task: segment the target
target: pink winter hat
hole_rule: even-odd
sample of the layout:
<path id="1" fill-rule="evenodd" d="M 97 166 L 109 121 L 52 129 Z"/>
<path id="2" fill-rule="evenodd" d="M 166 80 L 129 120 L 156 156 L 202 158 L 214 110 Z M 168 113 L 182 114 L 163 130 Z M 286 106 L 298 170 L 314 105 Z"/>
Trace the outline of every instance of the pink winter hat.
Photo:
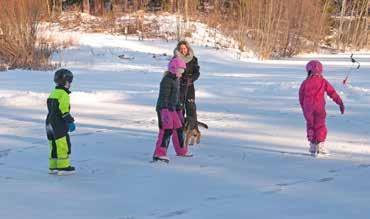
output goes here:
<path id="1" fill-rule="evenodd" d="M 181 68 L 184 69 L 186 68 L 186 63 L 181 59 L 177 57 L 176 57 L 172 59 L 171 59 L 168 65 L 168 71 L 174 74 L 176 74 L 177 69 Z"/>
<path id="2" fill-rule="evenodd" d="M 309 61 L 306 65 L 306 71 L 309 72 L 313 73 L 314 74 L 321 74 L 323 70 L 323 66 L 320 61 L 316 60 L 313 60 Z"/>

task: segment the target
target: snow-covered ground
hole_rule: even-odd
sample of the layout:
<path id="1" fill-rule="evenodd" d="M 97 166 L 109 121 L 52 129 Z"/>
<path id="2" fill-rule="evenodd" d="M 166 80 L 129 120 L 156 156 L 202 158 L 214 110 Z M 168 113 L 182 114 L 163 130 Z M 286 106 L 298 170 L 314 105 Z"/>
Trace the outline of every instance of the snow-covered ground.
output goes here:
<path id="1" fill-rule="evenodd" d="M 201 65 L 201 77 L 196 83 L 199 120 L 206 122 L 211 129 L 203 131 L 202 143 L 190 149 L 196 155 L 192 158 L 181 158 L 174 155 L 173 148 L 169 148 L 170 164 L 150 163 L 158 130 L 155 111 L 155 106 L 160 80 L 176 42 L 127 40 L 123 37 L 100 34 L 80 34 L 79 45 L 55 55 L 54 59 L 74 72 L 75 78 L 71 90 L 72 112 L 77 122 L 77 130 L 72 135 L 72 162 L 77 168 L 77 175 L 65 177 L 48 175 L 48 148 L 44 128 L 44 121 L 46 114 L 46 99 L 53 86 L 53 72 L 14 70 L 0 73 L 0 219 L 72 218 L 107 219 L 179 218 L 203 219 L 248 218 L 370 218 L 370 103 L 370 54 L 354 54 L 362 64 L 360 71 L 354 71 L 347 87 L 341 83 L 350 67 L 349 54 L 320 56 L 325 68 L 325 74 L 343 98 L 346 106 L 346 115 L 340 115 L 338 107 L 329 99 L 327 103 L 329 135 L 326 143 L 333 155 L 327 158 L 317 159 L 307 156 L 308 147 L 305 137 L 305 124 L 297 99 L 299 85 L 305 77 L 304 64 L 313 57 L 305 57 L 276 61 L 237 60 L 230 51 L 199 47 L 194 48 Z"/>

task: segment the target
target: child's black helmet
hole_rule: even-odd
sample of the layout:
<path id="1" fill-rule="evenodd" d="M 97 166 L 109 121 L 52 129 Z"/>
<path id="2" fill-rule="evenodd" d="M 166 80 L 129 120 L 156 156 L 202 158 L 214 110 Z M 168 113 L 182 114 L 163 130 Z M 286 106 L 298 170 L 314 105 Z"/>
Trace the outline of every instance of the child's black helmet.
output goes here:
<path id="1" fill-rule="evenodd" d="M 67 81 L 72 84 L 73 76 L 72 72 L 66 69 L 60 69 L 56 71 L 54 77 L 54 82 L 58 85 L 63 86 L 65 85 Z"/>

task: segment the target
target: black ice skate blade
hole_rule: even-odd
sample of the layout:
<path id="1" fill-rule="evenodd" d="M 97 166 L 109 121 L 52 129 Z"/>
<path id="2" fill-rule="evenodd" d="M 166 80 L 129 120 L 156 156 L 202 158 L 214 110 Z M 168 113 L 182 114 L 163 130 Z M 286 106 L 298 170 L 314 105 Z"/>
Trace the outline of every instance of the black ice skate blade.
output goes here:
<path id="1" fill-rule="evenodd" d="M 58 170 L 54 169 L 49 169 L 48 174 L 53 175 L 57 175 L 58 174 Z"/>
<path id="2" fill-rule="evenodd" d="M 77 172 L 75 171 L 57 171 L 59 172 L 55 175 L 62 176 L 68 176 L 73 175 Z"/>
<path id="3" fill-rule="evenodd" d="M 163 162 L 168 164 L 169 162 L 170 161 L 166 159 L 156 158 L 152 158 L 154 159 L 150 161 L 150 163 Z"/>
<path id="4" fill-rule="evenodd" d="M 309 155 L 315 158 L 326 158 L 330 156 L 330 154 L 328 153 L 322 154 L 324 153 L 312 153 Z"/>
<path id="5" fill-rule="evenodd" d="M 179 157 L 193 157 L 195 155 L 192 154 L 188 154 L 190 155 L 176 155 Z"/>

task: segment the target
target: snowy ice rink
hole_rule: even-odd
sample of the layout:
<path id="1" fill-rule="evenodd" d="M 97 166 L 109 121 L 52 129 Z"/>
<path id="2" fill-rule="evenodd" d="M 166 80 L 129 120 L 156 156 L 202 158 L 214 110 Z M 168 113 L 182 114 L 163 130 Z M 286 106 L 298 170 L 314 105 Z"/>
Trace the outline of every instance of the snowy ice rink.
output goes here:
<path id="1" fill-rule="evenodd" d="M 44 123 L 46 115 L 46 99 L 53 87 L 53 71 L 12 70 L 0 73 L 0 219 L 40 219 L 45 218 L 62 219 L 127 219 L 176 218 L 183 219 L 308 218 L 342 219 L 370 218 L 370 54 L 354 54 L 362 66 L 359 71 L 353 71 L 347 86 L 341 84 L 351 65 L 349 54 L 329 55 L 314 55 L 274 61 L 260 61 L 249 58 L 236 59 L 236 54 L 230 50 L 217 50 L 207 47 L 194 46 L 194 51 L 200 62 L 201 75 L 195 86 L 199 120 L 206 122 L 211 129 L 202 131 L 203 135 L 201 144 L 191 148 L 194 158 L 176 158 L 172 146 L 169 150 L 170 164 L 150 163 L 158 130 L 155 108 L 160 80 L 176 42 L 127 40 L 123 37 L 100 34 L 81 34 L 79 38 L 79 45 L 55 54 L 54 61 L 61 61 L 63 66 L 72 70 L 75 76 L 71 90 L 72 113 L 76 120 L 77 130 L 72 134 L 72 163 L 77 169 L 76 175 L 65 177 L 48 175 L 48 151 Z M 332 83 L 344 100 L 347 112 L 340 116 L 339 107 L 328 99 L 327 106 L 328 139 L 327 144 L 332 156 L 318 159 L 308 156 L 308 144 L 305 137 L 305 123 L 298 101 L 298 89 L 306 74 L 303 66 L 312 58 L 319 58 L 324 65 L 324 75 Z M 125 55 L 126 59 L 120 59 L 118 55 Z"/>

